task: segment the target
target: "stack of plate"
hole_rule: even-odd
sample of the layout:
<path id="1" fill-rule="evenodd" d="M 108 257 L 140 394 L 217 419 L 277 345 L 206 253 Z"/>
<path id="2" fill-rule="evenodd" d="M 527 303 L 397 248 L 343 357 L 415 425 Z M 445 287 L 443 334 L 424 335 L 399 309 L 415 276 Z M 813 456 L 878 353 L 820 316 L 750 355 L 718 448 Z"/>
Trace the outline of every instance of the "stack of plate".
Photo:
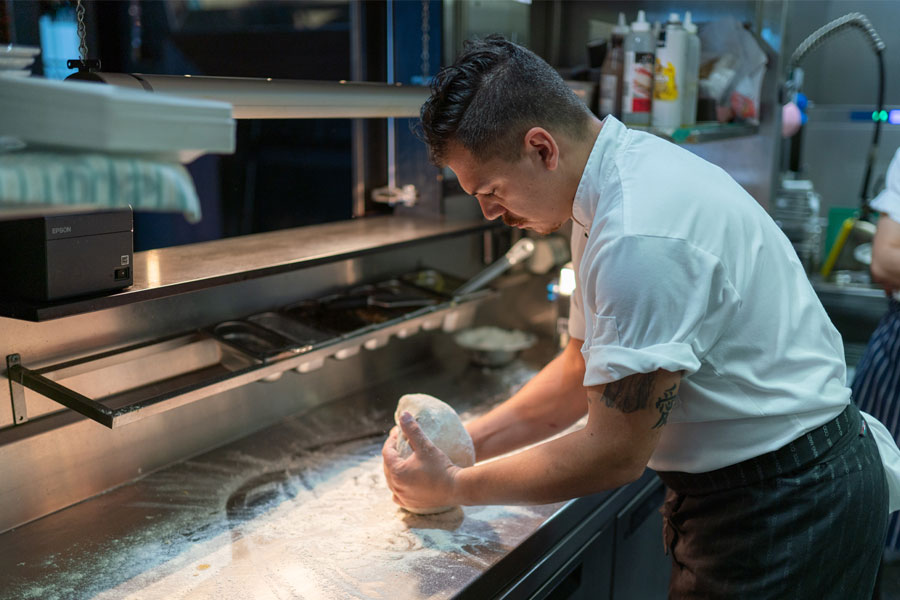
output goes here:
<path id="1" fill-rule="evenodd" d="M 0 45 L 0 75 L 5 76 L 19 76 L 26 77 L 31 74 L 31 67 L 34 62 L 35 58 L 40 52 L 40 48 L 36 47 L 10 44 L 8 45 Z"/>

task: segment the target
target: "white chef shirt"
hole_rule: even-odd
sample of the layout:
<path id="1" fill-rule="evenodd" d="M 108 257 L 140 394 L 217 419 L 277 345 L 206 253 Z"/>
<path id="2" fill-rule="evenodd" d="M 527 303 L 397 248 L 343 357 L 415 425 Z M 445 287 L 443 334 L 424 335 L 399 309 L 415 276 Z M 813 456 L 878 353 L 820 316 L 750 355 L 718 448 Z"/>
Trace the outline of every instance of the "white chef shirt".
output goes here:
<path id="1" fill-rule="evenodd" d="M 886 177 L 886 188 L 869 204 L 873 209 L 888 216 L 894 221 L 900 223 L 900 149 L 899 147 L 889 165 Z"/>
<path id="2" fill-rule="evenodd" d="M 870 204 L 871 208 L 888 217 L 895 222 L 900 223 L 900 148 L 898 148 L 889 164 L 886 176 L 885 187 L 873 200 Z M 895 300 L 900 301 L 900 290 L 895 290 L 892 295 Z"/>
<path id="3" fill-rule="evenodd" d="M 663 369 L 684 372 L 677 400 L 648 466 L 659 471 L 706 472 L 773 451 L 835 417 L 849 402 L 842 342 L 813 290 L 791 244 L 763 208 L 724 171 L 681 148 L 648 133 L 630 130 L 613 118 L 607 116 L 587 163 L 574 200 L 572 246 L 577 282 L 570 313 L 569 331 L 573 338 L 585 340 L 582 350 L 586 365 L 585 386 L 605 384 L 635 374 Z"/>

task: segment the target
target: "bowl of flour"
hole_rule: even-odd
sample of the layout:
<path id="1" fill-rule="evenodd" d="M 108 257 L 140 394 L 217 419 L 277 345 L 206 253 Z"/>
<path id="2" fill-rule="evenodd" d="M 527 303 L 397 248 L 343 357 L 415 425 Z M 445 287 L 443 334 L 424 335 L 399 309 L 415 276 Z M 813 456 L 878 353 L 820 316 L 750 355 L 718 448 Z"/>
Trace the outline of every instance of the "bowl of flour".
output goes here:
<path id="1" fill-rule="evenodd" d="M 457 344 L 468 351 L 471 361 L 479 366 L 496 367 L 503 366 L 511 362 L 524 350 L 533 346 L 538 339 L 534 334 L 518 330 L 510 330 L 492 326 L 486 326 L 462 330 L 453 337 Z"/>

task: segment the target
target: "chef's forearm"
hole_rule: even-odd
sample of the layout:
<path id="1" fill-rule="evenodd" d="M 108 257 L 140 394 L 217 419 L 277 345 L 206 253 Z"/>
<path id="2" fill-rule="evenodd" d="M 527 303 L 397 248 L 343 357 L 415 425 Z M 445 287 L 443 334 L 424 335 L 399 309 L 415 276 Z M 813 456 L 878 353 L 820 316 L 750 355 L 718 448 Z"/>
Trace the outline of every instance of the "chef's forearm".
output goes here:
<path id="1" fill-rule="evenodd" d="M 583 496 L 624 485 L 638 478 L 646 465 L 635 459 L 626 448 L 620 448 L 615 444 L 600 446 L 588 430 L 583 429 L 514 455 L 456 471 L 454 486 L 454 503 L 465 505 L 504 504 L 544 504 Z"/>
<path id="2" fill-rule="evenodd" d="M 468 424 L 467 428 L 475 445 L 477 461 L 482 461 L 511 451 L 526 445 L 543 440 L 564 430 L 587 412 L 586 392 L 583 387 L 584 363 L 580 352 L 581 340 L 572 340 L 565 350 L 536 375 L 514 396 L 485 415 Z"/>

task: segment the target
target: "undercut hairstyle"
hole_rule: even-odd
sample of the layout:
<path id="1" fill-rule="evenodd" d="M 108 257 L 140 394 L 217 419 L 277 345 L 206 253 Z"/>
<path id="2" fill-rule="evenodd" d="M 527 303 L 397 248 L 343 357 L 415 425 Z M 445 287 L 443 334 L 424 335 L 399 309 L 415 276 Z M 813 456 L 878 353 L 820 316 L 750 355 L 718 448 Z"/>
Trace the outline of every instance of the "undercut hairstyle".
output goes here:
<path id="1" fill-rule="evenodd" d="M 592 113 L 568 86 L 554 68 L 528 49 L 513 43 L 498 35 L 492 35 L 483 39 L 466 41 L 463 52 L 452 65 L 444 68 L 433 78 L 431 95 L 421 108 L 421 136 L 427 145 L 431 161 L 438 166 L 445 166 L 449 144 L 455 141 L 479 160 L 498 157 L 511 162 L 521 157 L 524 136 L 531 127 L 542 127 L 553 135 L 562 133 L 576 140 L 583 140 L 588 134 L 588 126 Z"/>

